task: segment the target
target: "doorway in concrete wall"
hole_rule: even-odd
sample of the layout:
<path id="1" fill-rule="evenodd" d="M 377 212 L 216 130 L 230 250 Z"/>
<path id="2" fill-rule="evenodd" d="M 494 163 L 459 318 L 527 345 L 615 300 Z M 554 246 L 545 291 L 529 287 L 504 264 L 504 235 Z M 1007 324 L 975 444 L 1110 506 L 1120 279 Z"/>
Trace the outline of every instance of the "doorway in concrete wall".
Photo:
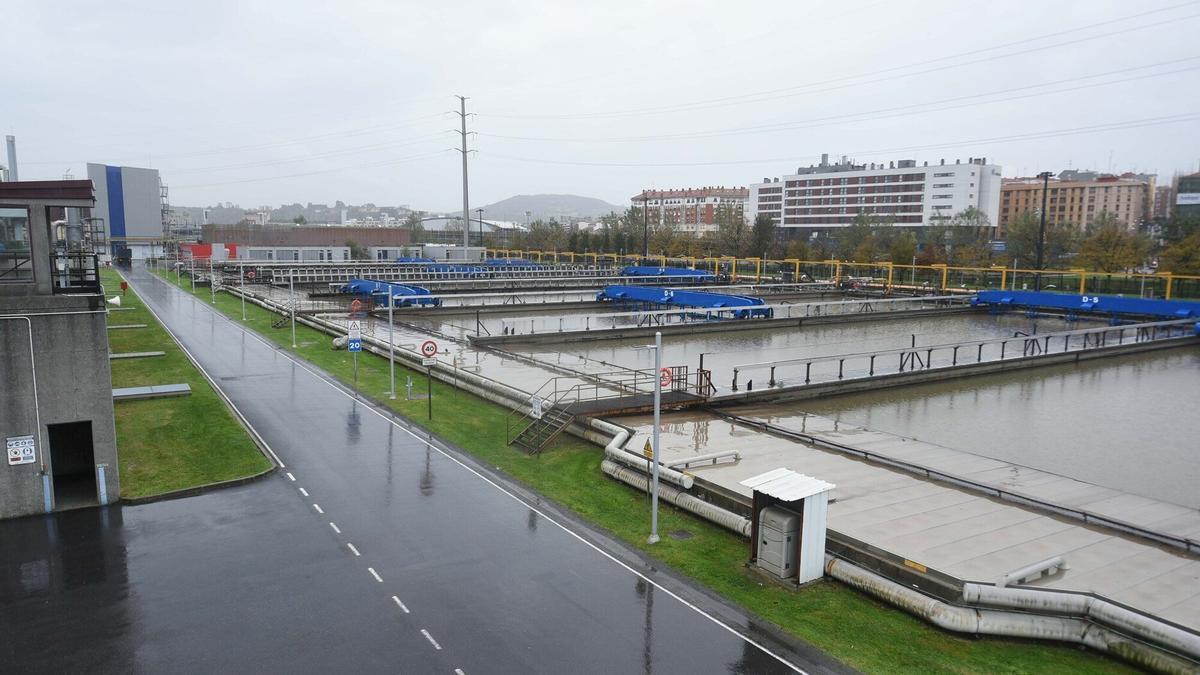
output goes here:
<path id="1" fill-rule="evenodd" d="M 56 510 L 76 508 L 98 504 L 92 426 L 90 421 L 82 421 L 47 425 L 51 459 L 51 469 Z"/>

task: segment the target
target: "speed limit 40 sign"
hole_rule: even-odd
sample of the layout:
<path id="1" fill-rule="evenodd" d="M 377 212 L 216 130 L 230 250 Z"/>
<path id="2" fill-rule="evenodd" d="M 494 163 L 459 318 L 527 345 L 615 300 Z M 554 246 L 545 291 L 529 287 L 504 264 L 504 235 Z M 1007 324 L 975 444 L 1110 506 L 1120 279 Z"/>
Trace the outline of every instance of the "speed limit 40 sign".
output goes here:
<path id="1" fill-rule="evenodd" d="M 421 354 L 427 358 L 431 358 L 437 355 L 438 351 L 438 346 L 436 342 L 432 340 L 426 340 L 421 344 L 420 349 Z"/>

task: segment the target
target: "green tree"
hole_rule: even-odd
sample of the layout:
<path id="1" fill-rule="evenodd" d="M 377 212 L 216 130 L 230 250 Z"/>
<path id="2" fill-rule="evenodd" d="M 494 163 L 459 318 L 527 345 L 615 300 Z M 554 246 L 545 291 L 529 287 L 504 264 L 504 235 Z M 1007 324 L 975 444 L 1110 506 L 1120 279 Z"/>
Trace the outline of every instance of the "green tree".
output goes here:
<path id="1" fill-rule="evenodd" d="M 745 256 L 753 244 L 753 233 L 752 228 L 747 226 L 744 216 L 729 205 L 723 204 L 718 206 L 715 216 L 716 223 L 718 227 L 717 238 L 717 254 L 730 256 L 741 257 Z"/>
<path id="2" fill-rule="evenodd" d="M 1093 220 L 1087 229 L 1087 233 L 1081 244 L 1078 259 L 1079 264 L 1091 270 L 1106 272 L 1120 272 L 1137 266 L 1144 260 L 1149 250 L 1150 244 L 1146 237 L 1130 230 L 1115 216 L 1106 212 L 1101 212 Z"/>
<path id="3" fill-rule="evenodd" d="M 806 260 L 810 260 L 811 251 L 807 240 L 803 237 L 796 237 L 788 242 L 785 251 L 785 258 L 789 259 Z"/>
<path id="4" fill-rule="evenodd" d="M 355 241 L 351 239 L 346 239 L 343 245 L 350 249 L 350 256 L 352 260 L 367 260 L 369 257 L 369 252 L 367 248 L 360 245 Z"/>
<path id="5" fill-rule="evenodd" d="M 1193 215 L 1183 216 L 1176 212 L 1162 227 L 1162 238 L 1168 245 L 1180 242 L 1194 234 L 1200 231 L 1200 215 Z"/>
<path id="6" fill-rule="evenodd" d="M 1200 229 L 1166 248 L 1160 257 L 1159 270 L 1184 275 L 1200 275 Z"/>
<path id="7" fill-rule="evenodd" d="M 945 234 L 946 254 L 946 263 L 952 265 L 961 265 L 982 266 L 990 264 L 993 257 L 990 241 L 994 233 L 994 229 L 985 213 L 974 207 L 970 207 L 955 215 L 949 220 Z"/>
<path id="8" fill-rule="evenodd" d="M 915 257 L 917 246 L 917 239 L 914 233 L 906 230 L 894 237 L 888 251 L 891 262 L 897 264 L 910 264 Z"/>
<path id="9" fill-rule="evenodd" d="M 855 218 L 851 225 L 841 229 L 836 236 L 837 246 L 836 252 L 840 258 L 857 262 L 868 262 L 874 257 L 877 240 L 876 231 L 879 226 L 878 220 L 873 216 L 860 212 Z"/>
<path id="10" fill-rule="evenodd" d="M 1006 257 L 1018 267 L 1027 269 L 1036 267 L 1037 244 L 1040 222 L 1039 215 L 1032 211 L 1026 211 L 1017 215 L 1005 230 Z M 1079 239 L 1077 229 L 1069 223 L 1046 222 L 1044 253 L 1044 266 L 1051 269 L 1065 267 L 1078 250 Z"/>
<path id="11" fill-rule="evenodd" d="M 750 252 L 752 256 L 763 258 L 771 257 L 775 243 L 777 228 L 772 218 L 764 214 L 757 214 L 752 226 L 751 245 Z"/>
<path id="12" fill-rule="evenodd" d="M 303 215 L 299 215 L 292 219 L 293 224 L 302 225 L 307 223 L 306 219 Z"/>

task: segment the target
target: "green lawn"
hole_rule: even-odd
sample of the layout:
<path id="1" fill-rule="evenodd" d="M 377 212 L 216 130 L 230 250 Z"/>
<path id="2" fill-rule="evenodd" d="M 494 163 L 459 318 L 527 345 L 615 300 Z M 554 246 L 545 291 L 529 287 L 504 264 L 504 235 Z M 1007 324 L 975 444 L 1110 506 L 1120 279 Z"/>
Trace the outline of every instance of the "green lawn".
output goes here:
<path id="1" fill-rule="evenodd" d="M 607 478 L 600 470 L 601 448 L 564 434 L 540 456 L 531 456 L 506 446 L 505 419 L 509 410 L 434 381 L 434 421 L 426 421 L 426 401 L 388 401 L 388 361 L 363 351 L 359 359 L 359 390 L 370 396 L 607 531 L 792 634 L 818 646 L 849 665 L 868 672 L 1108 673 L 1135 672 L 1124 664 L 1080 648 L 1012 640 L 963 638 L 940 630 L 836 582 L 827 581 L 796 591 L 761 582 L 744 568 L 748 553 L 746 540 L 664 503 L 660 511 L 660 532 L 686 530 L 694 537 L 679 540 L 666 537 L 653 547 L 645 543 L 649 520 L 649 504 L 645 495 Z M 297 350 L 291 350 L 290 327 L 270 328 L 277 315 L 247 303 L 247 326 L 346 382 L 351 382 L 351 355 L 330 349 L 330 336 L 297 324 Z M 217 294 L 217 309 L 240 321 L 241 300 L 227 294 Z M 409 375 L 424 386 L 424 376 L 397 365 L 397 383 Z M 209 301 L 209 289 L 197 289 L 197 296 Z M 186 278 L 181 287 L 191 290 Z"/>
<path id="2" fill-rule="evenodd" d="M 112 311 L 108 318 L 109 325 L 147 324 L 146 328 L 108 331 L 110 350 L 114 353 L 164 351 L 166 356 L 112 360 L 111 367 L 114 388 L 144 385 L 188 383 L 193 393 L 185 397 L 117 402 L 114 406 L 122 498 L 139 498 L 257 474 L 271 466 L 222 400 L 131 289 L 122 299 L 121 306 L 134 311 Z M 114 270 L 104 269 L 102 278 L 107 296 L 119 294 L 120 277 Z"/>

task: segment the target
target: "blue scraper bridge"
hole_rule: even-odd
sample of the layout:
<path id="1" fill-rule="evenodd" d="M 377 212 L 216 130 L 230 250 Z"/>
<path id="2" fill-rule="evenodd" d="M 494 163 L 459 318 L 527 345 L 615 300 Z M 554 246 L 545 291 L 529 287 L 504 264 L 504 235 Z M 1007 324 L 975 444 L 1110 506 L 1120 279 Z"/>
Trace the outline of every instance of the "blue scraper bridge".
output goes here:
<path id="1" fill-rule="evenodd" d="M 713 319 L 725 318 L 744 319 L 773 317 L 773 311 L 761 298 L 721 293 L 653 287 L 614 285 L 607 287 L 596 296 L 597 301 L 610 301 L 615 306 L 625 310 L 642 311 L 651 311 L 665 309 L 686 309 L 707 310 L 698 318 Z"/>
<path id="2" fill-rule="evenodd" d="M 342 292 L 364 297 L 369 297 L 375 307 L 387 307 L 389 294 L 393 299 L 394 307 L 427 306 L 441 306 L 441 299 L 432 296 L 429 290 L 424 288 L 376 280 L 355 278 L 351 280 L 341 288 Z"/>
<path id="3" fill-rule="evenodd" d="M 716 280 L 715 275 L 706 271 L 687 268 L 642 266 L 627 266 L 621 269 L 620 275 L 628 277 L 668 277 L 701 282 L 711 282 Z"/>
<path id="4" fill-rule="evenodd" d="M 1081 315 L 1107 317 L 1113 325 L 1129 320 L 1128 317 L 1148 317 L 1166 320 L 1200 318 L 1200 302 L 1093 295 L 1078 295 L 1031 291 L 980 291 L 971 301 L 972 305 L 989 307 L 994 313 L 1008 309 L 1019 309 L 1032 313 L 1046 310 L 1065 311 L 1070 319 Z M 1196 331 L 1200 336 L 1200 321 L 1196 325 Z"/>

